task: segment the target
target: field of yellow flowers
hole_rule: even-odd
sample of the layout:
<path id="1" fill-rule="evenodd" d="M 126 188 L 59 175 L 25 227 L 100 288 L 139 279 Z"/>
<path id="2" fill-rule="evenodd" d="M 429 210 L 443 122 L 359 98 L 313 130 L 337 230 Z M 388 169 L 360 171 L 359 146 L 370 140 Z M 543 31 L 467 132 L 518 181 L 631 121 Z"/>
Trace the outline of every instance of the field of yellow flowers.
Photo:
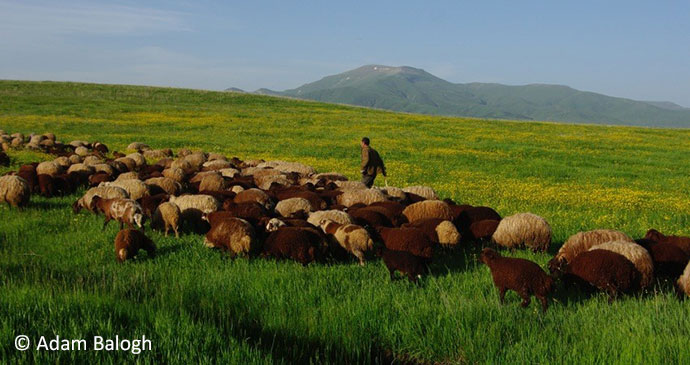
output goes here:
<path id="1" fill-rule="evenodd" d="M 526 310 L 518 308 L 518 297 L 509 295 L 506 306 L 500 306 L 487 268 L 476 263 L 476 250 L 455 253 L 438 261 L 420 289 L 404 282 L 389 282 L 383 264 L 302 267 L 294 264 L 249 260 L 228 261 L 201 247 L 202 236 L 186 235 L 179 240 L 151 233 L 163 253 L 154 260 L 117 266 L 111 252 L 115 224 L 101 233 L 99 218 L 83 214 L 75 216 L 68 207 L 78 195 L 55 199 L 32 198 L 32 205 L 21 213 L 0 206 L 0 308 L 0 358 L 18 361 L 160 361 L 164 362 L 213 361 L 236 363 L 313 362 L 388 362 L 394 359 L 452 363 L 477 362 L 690 362 L 690 307 L 674 297 L 669 283 L 658 283 L 650 292 L 608 304 L 603 296 L 566 293 L 542 316 L 535 305 Z M 359 139 L 368 136 L 387 164 L 389 186 L 427 185 L 460 203 L 491 206 L 504 216 L 528 211 L 546 217 L 555 231 L 551 255 L 568 236 L 582 230 L 612 227 L 639 238 L 651 226 L 667 233 L 690 235 L 690 130 L 676 130 L 433 117 L 246 94 L 162 88 L 66 83 L 0 81 L 0 128 L 11 133 L 52 132 L 65 142 L 75 139 L 104 142 L 113 150 L 123 151 L 134 140 L 155 147 L 203 149 L 245 159 L 280 159 L 307 163 L 322 171 L 337 171 L 358 179 Z M 81 352 L 16 352 L 12 339 L 22 331 L 31 336 L 142 335 L 154 338 L 154 350 L 140 354 Z M 31 152 L 12 151 L 10 168 L 0 168 L 0 174 L 45 156 Z M 550 255 L 516 252 L 508 255 L 528 258 L 544 265 Z"/>

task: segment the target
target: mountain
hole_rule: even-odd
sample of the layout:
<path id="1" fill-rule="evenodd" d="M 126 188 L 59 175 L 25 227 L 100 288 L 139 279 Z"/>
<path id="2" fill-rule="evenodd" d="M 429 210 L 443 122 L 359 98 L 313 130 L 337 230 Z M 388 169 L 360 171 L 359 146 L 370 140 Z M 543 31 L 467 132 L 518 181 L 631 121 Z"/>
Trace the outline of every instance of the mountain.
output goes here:
<path id="1" fill-rule="evenodd" d="M 245 91 L 241 89 L 235 87 L 231 87 L 224 90 L 225 91 L 232 92 L 245 93 Z"/>
<path id="2" fill-rule="evenodd" d="M 397 67 L 378 65 L 368 65 L 342 73 L 325 77 L 320 80 L 281 92 L 264 89 L 256 90 L 257 93 L 284 96 L 328 102 L 339 103 L 414 113 L 507 119 L 559 121 L 564 122 L 667 127 L 690 127 L 690 110 L 668 102 L 646 102 L 608 96 L 590 92 L 581 91 L 562 85 L 535 84 L 516 86 L 488 83 L 452 83 L 437 77 L 423 70 L 407 66 Z"/>

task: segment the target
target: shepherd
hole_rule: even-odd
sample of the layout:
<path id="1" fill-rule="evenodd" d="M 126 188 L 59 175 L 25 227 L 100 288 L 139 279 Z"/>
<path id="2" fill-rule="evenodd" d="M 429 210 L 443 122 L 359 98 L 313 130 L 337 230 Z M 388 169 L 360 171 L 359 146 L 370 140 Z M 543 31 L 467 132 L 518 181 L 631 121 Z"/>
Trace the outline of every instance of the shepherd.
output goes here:
<path id="1" fill-rule="evenodd" d="M 371 188 L 378 173 L 380 173 L 385 177 L 387 176 L 384 163 L 377 151 L 370 147 L 370 139 L 367 137 L 363 137 L 361 141 L 361 165 L 362 183 Z"/>

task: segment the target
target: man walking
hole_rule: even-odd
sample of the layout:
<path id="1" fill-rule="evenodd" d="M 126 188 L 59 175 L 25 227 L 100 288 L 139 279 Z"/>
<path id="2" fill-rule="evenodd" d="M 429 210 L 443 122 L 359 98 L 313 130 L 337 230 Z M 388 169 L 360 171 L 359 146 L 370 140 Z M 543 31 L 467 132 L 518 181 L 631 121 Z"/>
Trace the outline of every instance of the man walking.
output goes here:
<path id="1" fill-rule="evenodd" d="M 370 141 L 368 137 L 364 137 L 361 141 L 361 167 L 362 181 L 368 188 L 372 187 L 377 174 L 380 173 L 385 177 L 387 176 L 385 167 L 383 162 L 377 151 L 370 147 Z"/>

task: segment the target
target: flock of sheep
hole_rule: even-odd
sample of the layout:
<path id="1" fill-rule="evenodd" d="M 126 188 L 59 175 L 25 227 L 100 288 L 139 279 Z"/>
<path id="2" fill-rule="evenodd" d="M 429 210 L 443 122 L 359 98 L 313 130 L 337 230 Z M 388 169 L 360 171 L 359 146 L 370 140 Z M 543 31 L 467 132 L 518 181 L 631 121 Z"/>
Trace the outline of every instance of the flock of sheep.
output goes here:
<path id="1" fill-rule="evenodd" d="M 115 240 L 116 259 L 120 262 L 134 258 L 142 249 L 153 256 L 157 246 L 143 231 L 148 220 L 151 227 L 179 237 L 180 231 L 205 234 L 204 245 L 218 249 L 231 256 L 256 256 L 295 260 L 306 266 L 311 262 L 338 261 L 355 259 L 362 265 L 374 253 L 382 259 L 394 280 L 396 270 L 415 282 L 426 273 L 433 258 L 464 245 L 490 243 L 509 249 L 527 248 L 545 253 L 551 244 L 551 227 L 544 218 L 530 213 L 520 213 L 502 218 L 493 208 L 458 204 L 449 199 L 440 200 L 433 188 L 424 186 L 369 188 L 338 173 L 318 173 L 310 166 L 294 162 L 230 159 L 223 155 L 182 149 L 174 156 L 171 149 L 152 149 L 141 142 L 128 145 L 129 154 L 111 152 L 103 143 L 80 141 L 60 143 L 52 133 L 27 136 L 0 131 L 0 164 L 9 165 L 8 151 L 20 148 L 35 149 L 57 156 L 54 160 L 24 165 L 0 178 L 0 201 L 19 208 L 28 205 L 32 193 L 48 197 L 71 194 L 83 187 L 89 188 L 72 206 L 76 215 L 83 209 L 104 216 L 104 228 L 112 219 L 121 225 Z M 644 238 L 636 240 L 619 231 L 601 229 L 575 234 L 568 239 L 549 263 L 550 275 L 535 263 L 522 259 L 503 257 L 491 248 L 484 248 L 479 259 L 490 269 L 502 303 L 506 290 L 515 290 L 523 299 L 522 306 L 528 306 L 532 295 L 538 297 L 545 311 L 556 280 L 606 292 L 612 300 L 621 293 L 632 293 L 649 287 L 656 277 L 672 278 L 680 295 L 690 295 L 690 238 L 664 235 L 652 228 Z"/>

